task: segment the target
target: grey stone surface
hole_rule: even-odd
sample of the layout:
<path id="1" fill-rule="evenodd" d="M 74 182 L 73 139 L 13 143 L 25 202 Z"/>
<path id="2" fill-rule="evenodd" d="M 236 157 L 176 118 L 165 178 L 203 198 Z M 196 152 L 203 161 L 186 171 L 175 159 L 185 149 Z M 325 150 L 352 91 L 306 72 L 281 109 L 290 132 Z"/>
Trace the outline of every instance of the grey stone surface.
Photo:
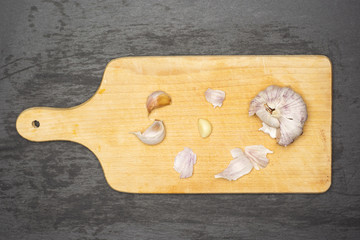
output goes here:
<path id="1" fill-rule="evenodd" d="M 0 7 L 0 228 L 0 239 L 225 239 L 360 239 L 360 179 L 359 134 L 360 44 L 359 39 L 360 1 L 191 1 L 63 0 L 59 1 L 51 0 L 1 0 Z M 329 191 L 323 194 L 148 195 L 122 193 L 112 190 L 107 184 L 98 160 L 88 149 L 77 144 L 68 142 L 50 142 L 40 143 L 30 142 L 20 137 L 15 128 L 16 118 L 22 110 L 34 106 L 69 107 L 80 104 L 92 96 L 100 83 L 105 66 L 113 58 L 136 55 L 216 55 L 272 54 L 321 54 L 329 56 L 333 64 L 333 132 L 332 185 Z"/>

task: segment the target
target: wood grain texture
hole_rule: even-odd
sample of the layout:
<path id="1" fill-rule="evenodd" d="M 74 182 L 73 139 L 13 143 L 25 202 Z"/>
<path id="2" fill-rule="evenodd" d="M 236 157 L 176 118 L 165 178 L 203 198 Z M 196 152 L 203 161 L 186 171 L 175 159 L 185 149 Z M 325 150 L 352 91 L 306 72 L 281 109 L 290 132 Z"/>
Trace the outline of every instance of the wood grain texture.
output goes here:
<path id="1" fill-rule="evenodd" d="M 360 47 L 360 30 L 360 2 L 315 0 L 311 1 L 248 1 L 176 1 L 172 0 L 122 1 L 113 0 L 101 1 L 76 0 L 62 1 L 50 0 L 16 1 L 1 1 L 0 13 L 0 67 L 0 239 L 9 240 L 27 239 L 31 240 L 140 239 L 178 240 L 189 239 L 205 240 L 220 239 L 259 239 L 276 240 L 315 239 L 324 240 L 357 239 L 360 234 L 360 163 L 359 159 L 360 131 L 360 100 L 358 92 L 360 88 L 360 58 L 357 52 Z M 129 194 L 115 191 L 108 186 L 99 161 L 91 151 L 79 144 L 65 141 L 45 142 L 32 142 L 21 137 L 16 130 L 15 122 L 21 111 L 34 106 L 42 106 L 67 108 L 79 105 L 92 97 L 100 85 L 106 64 L 112 59 L 125 56 L 223 55 L 277 55 L 324 54 L 331 59 L 333 72 L 332 147 L 332 183 L 330 189 L 322 194 Z"/>
<path id="2" fill-rule="evenodd" d="M 67 140 L 77 142 L 87 147 L 98 157 L 110 186 L 118 191 L 144 193 L 249 193 L 324 192 L 330 187 L 331 179 L 331 64 L 327 57 L 320 56 L 184 56 L 182 57 L 131 57 L 112 60 L 106 68 L 101 85 L 95 95 L 85 103 L 69 109 L 43 108 L 33 108 L 25 110 L 17 119 L 17 129 L 22 136 L 33 141 Z M 261 126 L 261 122 L 257 117 L 248 117 L 248 107 L 251 100 L 260 91 L 273 84 L 281 86 L 289 86 L 303 97 L 307 105 L 309 117 L 304 128 L 304 134 L 288 147 L 281 147 L 271 138 L 258 130 Z M 259 171 L 254 170 L 249 174 L 236 181 L 229 182 L 223 179 L 215 179 L 214 175 L 225 169 L 231 160 L 230 150 L 236 147 L 242 147 L 261 144 L 275 153 L 268 156 L 270 163 L 266 168 Z M 164 120 L 168 135 L 161 144 L 154 146 L 146 146 L 128 132 L 143 130 L 152 123 L 154 119 Z M 174 157 L 185 147 L 191 147 L 198 157 L 194 169 L 194 175 L 188 179 L 180 179 L 178 173 L 173 170 Z M 163 90 L 171 95 L 173 104 L 154 111 L 148 119 L 145 104 L 147 96 L 155 90 Z M 205 99 L 204 92 L 209 88 L 225 90 L 226 99 L 222 107 L 214 109 Z M 203 139 L 198 135 L 197 124 L 198 118 L 207 118 L 213 124 L 213 133 L 209 138 Z M 40 128 L 34 128 L 31 123 L 34 119 L 40 122 Z"/>

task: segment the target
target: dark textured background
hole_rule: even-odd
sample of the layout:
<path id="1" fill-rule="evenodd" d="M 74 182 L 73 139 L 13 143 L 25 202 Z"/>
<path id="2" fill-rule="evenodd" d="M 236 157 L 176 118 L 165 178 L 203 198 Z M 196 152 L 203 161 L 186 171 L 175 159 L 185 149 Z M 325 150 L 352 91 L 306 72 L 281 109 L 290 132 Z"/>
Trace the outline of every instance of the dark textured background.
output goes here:
<path id="1" fill-rule="evenodd" d="M 0 222 L 0 239 L 250 239 L 354 239 L 360 235 L 360 176 L 359 137 L 360 43 L 360 1 L 352 1 L 164 1 L 45 0 L 26 1 L 1 0 L 0 7 Z M 128 194 L 113 191 L 107 184 L 98 160 L 89 150 L 75 143 L 65 142 L 33 143 L 20 137 L 15 128 L 15 122 L 18 115 L 24 109 L 35 106 L 70 107 L 82 103 L 93 95 L 100 83 L 105 66 L 111 59 L 131 55 L 213 55 L 262 54 L 321 54 L 329 56 L 333 64 L 333 169 L 332 185 L 329 191 L 323 194 L 246 194 L 224 195 L 150 195 Z"/>

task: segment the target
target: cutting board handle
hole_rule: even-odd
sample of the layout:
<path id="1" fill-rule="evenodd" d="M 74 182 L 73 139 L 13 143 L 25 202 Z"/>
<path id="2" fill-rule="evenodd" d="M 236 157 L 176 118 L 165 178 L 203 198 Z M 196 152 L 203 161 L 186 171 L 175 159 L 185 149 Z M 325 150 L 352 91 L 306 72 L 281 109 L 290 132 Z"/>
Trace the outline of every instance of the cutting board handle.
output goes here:
<path id="1" fill-rule="evenodd" d="M 60 140 L 72 140 L 76 139 L 77 133 L 79 127 L 75 119 L 75 115 L 72 109 L 59 108 L 39 107 L 35 107 L 24 110 L 18 117 L 16 122 L 16 126 L 17 130 L 21 136 L 29 140 L 39 142 L 43 141 Z"/>

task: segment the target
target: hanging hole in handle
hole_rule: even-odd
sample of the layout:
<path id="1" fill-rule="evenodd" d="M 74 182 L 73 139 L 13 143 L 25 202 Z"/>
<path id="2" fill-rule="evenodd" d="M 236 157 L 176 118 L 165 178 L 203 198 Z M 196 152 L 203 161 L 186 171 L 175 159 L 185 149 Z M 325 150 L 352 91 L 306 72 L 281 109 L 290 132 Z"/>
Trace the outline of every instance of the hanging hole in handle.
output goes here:
<path id="1" fill-rule="evenodd" d="M 36 120 L 35 119 L 32 123 L 32 126 L 35 128 L 39 128 L 40 124 L 40 122 Z"/>

